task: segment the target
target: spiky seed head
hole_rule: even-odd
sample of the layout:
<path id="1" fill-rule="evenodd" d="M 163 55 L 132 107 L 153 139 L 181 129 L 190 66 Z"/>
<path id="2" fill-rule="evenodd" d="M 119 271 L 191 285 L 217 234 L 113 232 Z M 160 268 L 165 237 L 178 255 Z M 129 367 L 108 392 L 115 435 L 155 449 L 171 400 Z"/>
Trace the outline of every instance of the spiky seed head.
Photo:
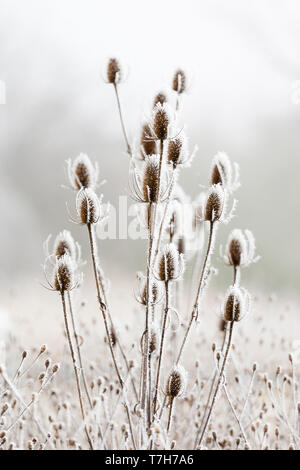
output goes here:
<path id="1" fill-rule="evenodd" d="M 68 254 L 74 261 L 76 257 L 76 246 L 73 238 L 70 232 L 66 230 L 64 230 L 58 234 L 55 240 L 54 245 L 54 253 L 55 257 L 59 258 L 66 254 Z"/>
<path id="2" fill-rule="evenodd" d="M 72 259 L 69 254 L 65 254 L 59 258 L 57 258 L 56 263 L 54 270 L 54 280 L 53 285 L 55 289 L 60 292 L 63 292 L 72 290 L 74 286 L 74 278 L 75 280 L 74 271 L 74 264 Z"/>
<path id="3" fill-rule="evenodd" d="M 183 271 L 183 259 L 174 244 L 166 244 L 158 261 L 158 270 L 157 274 L 159 279 L 166 282 L 175 280 L 179 278 Z"/>
<path id="4" fill-rule="evenodd" d="M 152 328 L 150 332 L 149 345 L 149 353 L 152 354 L 157 348 L 158 335 L 157 330 L 156 328 Z"/>
<path id="5" fill-rule="evenodd" d="M 234 266 L 240 266 L 243 262 L 243 260 L 247 258 L 247 242 L 244 235 L 242 231 L 238 229 L 234 229 L 231 233 L 229 237 L 227 249 L 227 256 L 230 264 Z"/>
<path id="6" fill-rule="evenodd" d="M 165 104 L 161 105 L 159 102 L 155 107 L 154 111 L 153 124 L 153 128 L 155 135 L 158 140 L 163 141 L 167 139 L 168 137 L 168 132 L 170 121 L 169 115 Z"/>
<path id="7" fill-rule="evenodd" d="M 90 188 L 80 190 L 77 196 L 76 203 L 77 212 L 79 220 L 83 224 L 95 224 L 99 221 L 101 209 L 100 208 L 100 202 L 95 192 Z"/>
<path id="8" fill-rule="evenodd" d="M 122 77 L 121 68 L 119 61 L 115 58 L 110 58 L 107 67 L 107 77 L 108 83 L 115 84 L 119 83 L 120 82 Z"/>
<path id="9" fill-rule="evenodd" d="M 183 143 L 181 138 L 178 137 L 174 139 L 169 141 L 168 148 L 168 155 L 167 153 L 168 162 L 173 165 L 175 169 L 180 162 L 182 158 L 182 151 Z"/>
<path id="10" fill-rule="evenodd" d="M 145 123 L 142 128 L 141 137 L 141 147 L 142 153 L 141 151 L 142 158 L 155 154 L 156 150 L 156 143 L 151 129 L 149 125 L 150 124 Z"/>
<path id="11" fill-rule="evenodd" d="M 224 303 L 223 316 L 225 321 L 228 322 L 239 321 L 248 313 L 249 309 L 249 305 L 250 299 L 249 295 L 247 291 L 236 286 L 230 286 L 226 295 Z"/>
<path id="12" fill-rule="evenodd" d="M 153 107 L 154 109 L 159 102 L 162 105 L 167 102 L 167 98 L 165 94 L 162 92 L 161 92 L 157 94 L 154 99 L 153 103 Z"/>
<path id="13" fill-rule="evenodd" d="M 171 400 L 182 395 L 185 391 L 186 385 L 186 373 L 185 369 L 181 366 L 174 366 L 169 375 L 166 386 L 166 394 L 169 398 Z"/>
<path id="14" fill-rule="evenodd" d="M 177 69 L 174 75 L 173 80 L 172 86 L 173 90 L 177 92 L 178 94 L 182 94 L 185 91 L 186 87 L 186 76 L 184 71 L 180 69 Z"/>
<path id="15" fill-rule="evenodd" d="M 97 165 L 95 168 L 86 154 L 81 153 L 78 157 L 76 157 L 72 163 L 69 160 L 69 176 L 70 182 L 73 188 L 77 190 L 84 188 L 90 188 L 94 189 L 96 185 L 98 176 Z"/>
<path id="16" fill-rule="evenodd" d="M 255 240 L 253 235 L 251 231 L 247 230 L 243 231 L 239 229 L 235 229 L 230 233 L 227 244 L 225 256 L 223 257 L 226 264 L 237 267 L 238 266 L 247 266 L 252 263 L 256 262 L 259 258 L 259 256 L 255 256 Z"/>
<path id="17" fill-rule="evenodd" d="M 149 203 L 154 203 L 158 201 L 159 197 L 159 157 L 156 155 L 152 155 L 146 158 L 143 179 L 143 183 L 142 187 L 144 200 Z"/>
<path id="18" fill-rule="evenodd" d="M 225 152 L 218 152 L 214 157 L 212 162 L 212 166 L 210 183 L 213 185 L 217 184 L 221 184 L 226 187 L 231 184 L 232 180 L 232 167 L 229 158 Z"/>
<path id="19" fill-rule="evenodd" d="M 211 186 L 206 199 L 204 211 L 204 217 L 206 221 L 214 222 L 220 219 L 222 215 L 224 207 L 225 201 L 225 193 L 220 184 Z"/>
<path id="20" fill-rule="evenodd" d="M 137 278 L 140 285 L 139 286 L 139 296 L 138 301 L 143 305 L 147 305 L 147 280 L 143 273 L 139 272 L 137 274 Z M 156 304 L 158 302 L 160 295 L 160 287 L 157 281 L 153 279 L 152 278 L 150 286 L 151 298 L 151 300 L 150 298 L 151 303 Z"/>

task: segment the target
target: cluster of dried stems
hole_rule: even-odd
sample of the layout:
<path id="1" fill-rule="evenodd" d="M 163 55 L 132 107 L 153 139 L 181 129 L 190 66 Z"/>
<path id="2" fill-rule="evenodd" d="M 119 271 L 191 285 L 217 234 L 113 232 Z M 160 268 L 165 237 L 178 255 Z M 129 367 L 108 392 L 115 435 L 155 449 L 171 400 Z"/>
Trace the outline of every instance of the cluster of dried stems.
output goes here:
<path id="1" fill-rule="evenodd" d="M 122 72 L 118 59 L 110 59 L 107 68 L 107 81 L 114 89 L 129 162 L 129 179 L 132 197 L 136 201 L 140 220 L 147 228 L 148 240 L 145 273 L 138 273 L 136 299 L 140 305 L 142 323 L 129 340 L 122 335 L 110 307 L 109 294 L 97 244 L 96 225 L 105 222 L 106 217 L 101 198 L 97 197 L 98 168 L 83 154 L 68 163 L 68 175 L 71 187 L 76 193 L 76 223 L 85 227 L 99 311 L 105 330 L 105 341 L 101 347 L 101 365 L 110 358 L 109 370 L 99 377 L 94 367 L 86 368 L 86 358 L 82 357 L 82 332 L 78 329 L 73 291 L 79 291 L 82 281 L 80 271 L 82 264 L 80 247 L 66 229 L 58 235 L 51 249 L 47 239 L 45 270 L 47 287 L 60 295 L 67 343 L 73 367 L 75 388 L 66 400 L 54 388 L 47 399 L 41 398 L 60 368 L 47 357 L 43 371 L 38 376 L 39 388 L 26 403 L 20 390 L 22 380 L 33 380 L 31 373 L 47 350 L 44 345 L 30 365 L 24 370 L 27 352 L 23 352 L 21 362 L 12 379 L 3 365 L 0 370 L 2 382 L 1 396 L 3 400 L 0 422 L 0 448 L 58 449 L 63 448 L 86 449 L 211 449 L 298 448 L 300 444 L 297 384 L 291 354 L 292 375 L 284 374 L 278 367 L 275 383 L 263 374 L 258 374 L 256 363 L 241 374 L 238 353 L 233 342 L 233 335 L 250 310 L 250 295 L 241 284 L 241 270 L 256 261 L 254 237 L 250 231 L 232 230 L 224 250 L 220 249 L 220 257 L 232 270 L 232 285 L 228 288 L 221 306 L 220 345 L 212 344 L 213 366 L 206 368 L 202 379 L 199 374 L 201 360 L 209 364 L 207 354 L 199 353 L 199 344 L 192 347 L 190 343 L 204 321 L 202 302 L 210 278 L 215 271 L 211 263 L 219 225 L 231 221 L 236 204 L 233 194 L 239 186 L 239 168 L 221 151 L 213 159 L 207 186 L 192 205 L 189 222 L 193 241 L 193 253 L 187 249 L 186 224 L 183 220 L 183 208 L 186 198 L 179 182 L 181 172 L 190 165 L 194 154 L 189 154 L 186 137 L 180 123 L 180 112 L 188 78 L 180 68 L 175 72 L 169 96 L 163 92 L 156 95 L 150 117 L 141 125 L 141 137 L 137 146 L 131 145 L 127 134 L 119 96 L 119 85 L 122 80 Z M 182 288 L 186 257 L 194 270 L 187 290 Z M 231 359 L 237 371 L 235 379 L 229 384 L 227 372 Z M 42 409 L 56 409 L 57 417 L 37 413 L 38 405 Z M 217 405 L 222 396 L 222 416 Z M 286 399 L 294 404 L 287 410 Z M 203 338 L 209 351 L 209 342 Z M 134 342 L 138 347 L 129 349 Z"/>

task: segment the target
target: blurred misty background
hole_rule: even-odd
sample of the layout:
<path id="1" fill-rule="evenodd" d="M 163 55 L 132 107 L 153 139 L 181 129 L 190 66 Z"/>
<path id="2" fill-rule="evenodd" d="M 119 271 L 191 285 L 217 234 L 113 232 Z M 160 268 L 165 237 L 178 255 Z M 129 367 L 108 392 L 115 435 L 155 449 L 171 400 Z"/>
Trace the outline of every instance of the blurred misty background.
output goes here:
<path id="1" fill-rule="evenodd" d="M 126 66 L 127 77 L 120 90 L 130 140 L 139 137 L 141 119 L 148 114 L 154 94 L 161 90 L 169 90 L 174 70 L 178 67 L 185 69 L 190 78 L 190 86 L 183 100 L 182 117 L 191 148 L 197 143 L 199 150 L 191 168 L 183 170 L 182 181 L 192 198 L 200 192 L 199 184 L 207 184 L 211 159 L 217 151 L 223 150 L 240 165 L 242 186 L 236 195 L 239 200 L 237 216 L 221 233 L 224 242 L 230 229 L 236 227 L 252 229 L 262 261 L 245 272 L 246 283 L 268 292 L 283 290 L 296 293 L 299 289 L 300 253 L 299 227 L 300 107 L 297 103 L 297 82 L 300 78 L 300 3 L 296 0 L 229 0 L 225 1 L 203 0 L 153 0 L 149 2 L 138 0 L 116 1 L 86 0 L 0 0 L 0 78 L 6 85 L 6 103 L 0 105 L 0 132 L 1 184 L 0 188 L 1 234 L 0 256 L 1 290 L 14 285 L 21 287 L 24 280 L 39 292 L 40 288 L 35 279 L 41 277 L 42 245 L 49 233 L 55 234 L 64 228 L 72 229 L 75 239 L 83 241 L 86 235 L 85 230 L 68 222 L 66 200 L 73 209 L 75 194 L 61 187 L 65 182 L 65 160 L 84 152 L 99 163 L 101 178 L 108 181 L 101 189 L 106 199 L 117 205 L 119 194 L 125 194 L 128 189 L 128 158 L 124 153 L 124 147 L 113 89 L 103 81 L 103 66 L 111 54 L 120 58 Z M 135 271 L 145 268 L 144 241 L 106 240 L 99 243 L 105 272 L 113 278 L 116 274 L 133 282 Z M 217 260 L 213 263 L 227 276 L 232 275 Z"/>

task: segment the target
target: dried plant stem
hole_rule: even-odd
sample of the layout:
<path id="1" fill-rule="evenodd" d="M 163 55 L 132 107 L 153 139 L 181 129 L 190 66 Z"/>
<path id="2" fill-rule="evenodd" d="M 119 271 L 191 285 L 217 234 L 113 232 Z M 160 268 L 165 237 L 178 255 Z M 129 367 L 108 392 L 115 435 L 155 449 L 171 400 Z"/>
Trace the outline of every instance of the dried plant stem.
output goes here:
<path id="1" fill-rule="evenodd" d="M 212 395 L 215 384 L 215 383 L 217 376 L 217 369 L 215 369 L 214 375 L 211 384 L 203 415 L 199 429 L 200 431 L 204 423 L 206 415 Z M 240 281 L 240 269 L 238 266 L 234 266 L 234 269 L 233 284 L 237 286 Z M 226 344 L 227 330 L 227 324 L 225 324 L 225 328 L 223 338 L 221 350 L 222 354 L 224 355 L 225 348 Z M 196 447 L 196 443 L 195 441 L 195 445 Z M 242 415 L 241 418 L 239 419 L 242 419 Z M 197 436 L 196 439 L 197 441 Z"/>
<path id="2" fill-rule="evenodd" d="M 164 342 L 166 329 L 166 325 L 169 309 L 169 281 L 165 282 L 165 290 L 166 300 L 162 326 L 162 331 L 160 345 L 159 355 L 158 362 L 156 379 L 155 388 L 155 393 L 153 403 L 153 414 L 155 415 L 157 410 L 156 410 L 158 394 L 160 378 L 161 367 L 163 352 Z"/>
<path id="3" fill-rule="evenodd" d="M 118 87 L 117 83 L 113 83 L 116 96 L 118 108 L 120 119 L 122 130 L 126 145 L 127 149 L 126 149 L 129 156 L 132 157 L 132 152 L 127 135 L 122 110 L 119 96 Z"/>
<path id="4" fill-rule="evenodd" d="M 134 448 L 136 448 L 132 425 L 130 413 L 126 400 L 124 387 L 124 383 L 120 373 L 113 348 L 110 331 L 109 330 L 107 314 L 106 309 L 106 304 L 102 301 L 101 292 L 98 274 L 95 245 L 94 240 L 94 236 L 93 227 L 91 224 L 87 224 L 89 236 L 90 248 L 95 279 L 97 292 L 97 296 L 100 310 L 103 318 L 106 334 L 107 339 L 111 354 L 114 366 L 122 391 L 124 395 L 124 405 L 126 412 L 130 429 L 131 435 L 132 440 Z"/>
<path id="5" fill-rule="evenodd" d="M 122 357 L 126 366 L 128 374 L 129 372 L 130 374 L 130 367 L 125 353 L 121 343 L 115 327 L 114 326 L 111 315 L 106 292 L 104 280 L 102 272 L 102 270 L 99 265 L 98 268 L 98 278 L 100 286 L 100 287 L 104 301 L 104 303 L 106 306 L 107 315 L 111 326 L 114 330 L 116 337 L 116 342 L 119 348 Z M 134 393 L 135 393 L 136 399 L 138 399 L 137 391 L 133 377 L 131 377 L 131 381 Z"/>
<path id="6" fill-rule="evenodd" d="M 76 325 L 75 318 L 73 310 L 71 295 L 70 291 L 69 290 L 67 295 L 68 297 L 69 308 L 72 325 L 73 330 L 75 339 L 78 358 L 81 371 L 82 378 L 85 391 L 91 410 L 92 408 L 92 402 L 88 388 L 85 374 L 83 364 L 78 335 Z"/>
<path id="7" fill-rule="evenodd" d="M 80 382 L 77 365 L 76 364 L 76 360 L 74 350 L 72 343 L 70 332 L 67 315 L 65 296 L 65 292 L 62 290 L 61 295 L 63 310 L 65 325 L 66 332 L 73 364 L 74 372 L 76 380 L 76 383 L 79 400 L 82 418 L 84 423 L 84 428 L 88 443 L 91 451 L 93 447 L 88 431 L 85 421 L 85 413 L 83 403 L 82 395 L 80 386 Z"/>
<path id="8" fill-rule="evenodd" d="M 224 358 L 219 376 L 217 384 L 215 390 L 210 408 L 199 440 L 198 446 L 201 447 L 202 442 L 213 411 L 220 386 L 222 382 L 228 357 L 229 356 L 232 340 L 232 338 L 234 322 L 230 322 L 228 341 Z"/>
<path id="9" fill-rule="evenodd" d="M 175 177 L 174 172 L 173 172 L 171 184 L 170 185 L 168 194 L 167 199 L 165 205 L 164 213 L 161 221 L 160 226 L 157 242 L 157 243 L 154 255 L 154 262 L 159 252 L 163 231 L 164 225 L 167 214 L 168 209 L 170 204 L 173 190 L 175 182 Z M 171 238 L 170 243 L 173 242 Z"/>
<path id="10" fill-rule="evenodd" d="M 174 402 L 174 398 L 172 398 L 170 399 L 169 408 L 168 420 L 167 427 L 167 437 L 169 433 L 171 428 L 172 418 L 173 406 Z"/>
<path id="11" fill-rule="evenodd" d="M 197 317 L 198 313 L 199 303 L 203 287 L 203 284 L 205 280 L 209 263 L 211 253 L 213 248 L 214 228 L 214 222 L 210 222 L 209 238 L 205 257 L 199 283 L 195 301 L 190 320 L 185 333 L 177 358 L 176 363 L 178 364 L 180 360 L 191 328 L 194 321 Z"/>
<path id="12" fill-rule="evenodd" d="M 142 400 L 142 408 L 144 409 L 147 400 L 147 424 L 150 428 L 151 420 L 151 406 L 149 394 L 151 393 L 147 388 L 147 379 L 149 376 L 149 372 L 151 359 L 150 348 L 150 334 L 151 320 L 150 316 L 151 306 L 151 298 L 150 293 L 152 272 L 154 267 L 153 248 L 153 242 L 155 238 L 155 234 L 157 213 L 161 188 L 161 181 L 163 162 L 164 140 L 160 140 L 160 155 L 158 177 L 158 187 L 157 191 L 153 219 L 152 216 L 152 203 L 150 203 L 149 214 L 150 212 L 148 227 L 149 225 L 149 244 L 148 249 L 147 272 L 147 294 L 146 317 L 146 326 L 145 330 L 146 342 L 146 349 L 144 353 L 144 359 L 146 366 L 143 375 Z"/>

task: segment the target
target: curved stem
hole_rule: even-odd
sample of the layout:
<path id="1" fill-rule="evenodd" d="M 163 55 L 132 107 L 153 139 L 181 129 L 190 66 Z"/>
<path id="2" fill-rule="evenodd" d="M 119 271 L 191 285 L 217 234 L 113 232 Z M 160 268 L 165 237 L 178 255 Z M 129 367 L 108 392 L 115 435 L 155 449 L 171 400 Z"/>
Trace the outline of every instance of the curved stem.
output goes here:
<path id="1" fill-rule="evenodd" d="M 75 318 L 72 305 L 71 294 L 69 290 L 68 292 L 68 298 L 69 308 L 71 319 L 76 345 L 77 353 L 80 367 L 83 381 L 84 388 L 87 396 L 90 407 L 92 410 L 92 401 L 89 392 L 85 375 L 81 353 L 78 335 L 76 325 Z"/>
<path id="2" fill-rule="evenodd" d="M 206 430 L 210 420 L 211 415 L 213 411 L 216 401 L 217 396 L 220 386 L 222 382 L 225 369 L 227 360 L 229 355 L 232 339 L 233 328 L 234 322 L 231 322 L 230 325 L 228 342 L 223 362 L 219 377 L 213 397 L 211 406 L 201 434 L 198 446 L 200 447 L 202 443 Z"/>
<path id="3" fill-rule="evenodd" d="M 125 393 L 124 388 L 124 383 L 119 370 L 113 348 L 110 331 L 109 330 L 108 321 L 106 311 L 106 304 L 102 301 L 98 273 L 94 240 L 93 228 L 91 224 L 87 224 L 89 236 L 91 254 L 95 280 L 96 284 L 97 294 L 99 306 L 104 322 L 105 327 L 106 335 L 112 358 L 114 366 L 122 391 Z M 131 436 L 134 448 L 136 448 L 135 442 L 129 409 L 125 400 L 124 404 L 128 420 L 129 426 L 131 432 Z M 124 400 L 126 399 L 124 394 Z"/>
<path id="4" fill-rule="evenodd" d="M 66 332 L 70 350 L 76 380 L 76 384 L 78 393 L 81 412 L 84 425 L 85 432 L 90 449 L 91 450 L 93 450 L 93 446 L 89 435 L 85 421 L 85 413 L 84 409 L 80 384 L 78 371 L 76 363 L 75 355 L 70 333 L 67 316 L 65 297 L 65 293 L 62 290 L 61 295 L 63 310 L 65 325 Z"/>
<path id="5" fill-rule="evenodd" d="M 197 441 L 203 425 L 209 405 L 212 395 L 215 383 L 217 376 L 217 371 L 215 368 L 215 371 L 211 384 L 209 392 L 204 411 L 200 426 L 196 437 L 195 446 L 196 446 Z M 240 281 L 240 269 L 238 266 L 234 266 L 233 284 L 235 285 L 239 283 Z M 222 345 L 221 350 L 222 354 L 224 354 L 225 347 L 226 343 L 227 331 L 227 324 L 225 324 L 225 328 L 224 332 Z"/>
<path id="6" fill-rule="evenodd" d="M 114 87 L 117 101 L 118 108 L 120 119 L 122 130 L 126 145 L 127 149 L 126 149 L 129 156 L 132 157 L 132 152 L 131 147 L 129 143 L 127 135 L 123 117 L 121 105 L 119 96 L 118 87 L 116 83 L 114 83 Z"/>

